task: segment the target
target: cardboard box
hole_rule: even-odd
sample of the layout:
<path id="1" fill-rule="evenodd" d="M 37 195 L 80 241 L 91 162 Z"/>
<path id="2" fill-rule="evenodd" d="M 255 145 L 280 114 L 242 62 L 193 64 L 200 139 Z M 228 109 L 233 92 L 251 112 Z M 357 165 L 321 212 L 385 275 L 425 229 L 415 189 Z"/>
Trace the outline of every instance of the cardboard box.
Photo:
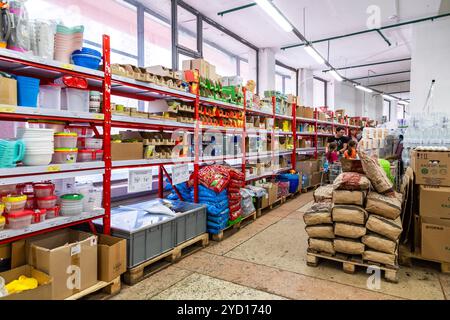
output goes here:
<path id="1" fill-rule="evenodd" d="M 126 239 L 118 238 L 106 235 L 98 235 L 98 280 L 106 282 L 110 282 L 119 277 L 126 272 L 127 268 L 127 243 Z"/>
<path id="2" fill-rule="evenodd" d="M 411 156 L 411 165 L 415 173 L 416 177 L 416 184 L 423 185 L 446 186 L 450 186 L 450 152 L 430 152 L 412 151 Z"/>
<path id="3" fill-rule="evenodd" d="M 112 161 L 133 160 L 139 159 L 143 159 L 144 151 L 144 146 L 142 142 L 137 142 L 133 143 L 111 143 L 111 153 Z"/>
<path id="4" fill-rule="evenodd" d="M 306 161 L 301 161 L 297 162 L 297 170 L 302 173 L 308 175 L 312 175 L 312 174 L 317 172 L 320 171 L 319 161 L 317 160 L 310 160 Z"/>
<path id="5" fill-rule="evenodd" d="M 304 107 L 302 106 L 297 106 L 296 111 L 296 116 L 299 117 L 304 117 Z"/>
<path id="6" fill-rule="evenodd" d="M 278 184 L 272 182 L 271 187 L 268 191 L 269 195 L 269 205 L 271 205 L 275 203 L 277 201 L 278 197 Z"/>
<path id="7" fill-rule="evenodd" d="M 35 289 L 14 294 L 1 298 L 0 300 L 50 300 L 52 293 L 52 278 L 48 275 L 36 269 L 29 265 L 25 265 L 2 273 L 0 273 L 0 277 L 4 278 L 6 284 L 19 279 L 19 277 L 23 275 L 23 276 L 35 278 L 38 282 L 38 287 Z"/>
<path id="8" fill-rule="evenodd" d="M 69 297 L 94 285 L 98 282 L 97 277 L 97 236 L 91 234 L 67 229 L 62 230 L 34 238 L 27 241 L 26 249 L 26 253 L 28 264 L 39 270 L 44 272 L 53 278 L 53 282 L 51 298 L 54 300 L 60 300 Z"/>
<path id="9" fill-rule="evenodd" d="M 305 107 L 303 111 L 303 117 L 306 118 L 310 119 L 314 119 L 314 110 L 313 108 Z"/>
<path id="10" fill-rule="evenodd" d="M 450 262 L 450 220 L 439 219 L 435 218 L 421 217 L 422 225 L 422 245 L 421 254 L 424 258 L 441 262 Z"/>
<path id="11" fill-rule="evenodd" d="M 4 104 L 5 105 L 17 106 L 18 102 L 17 101 L 17 82 L 15 79 L 11 79 L 0 76 L 0 105 Z"/>
<path id="12" fill-rule="evenodd" d="M 309 188 L 311 185 L 311 177 L 312 179 L 311 175 L 308 175 L 302 174 L 302 188 Z"/>
<path id="13" fill-rule="evenodd" d="M 420 196 L 419 200 L 420 206 L 420 215 L 424 217 L 450 219 L 450 187 L 428 186 L 424 186 L 422 185 L 419 192 Z"/>

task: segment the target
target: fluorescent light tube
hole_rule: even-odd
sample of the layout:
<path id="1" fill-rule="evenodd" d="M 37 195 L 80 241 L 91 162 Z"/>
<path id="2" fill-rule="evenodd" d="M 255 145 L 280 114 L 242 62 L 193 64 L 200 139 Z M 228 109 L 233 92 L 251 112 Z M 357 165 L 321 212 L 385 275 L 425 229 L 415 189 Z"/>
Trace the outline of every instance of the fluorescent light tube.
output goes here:
<path id="1" fill-rule="evenodd" d="M 256 3 L 286 32 L 291 32 L 293 31 L 293 27 L 289 22 L 278 10 L 269 0 L 255 0 Z"/>
<path id="2" fill-rule="evenodd" d="M 405 106 L 408 106 L 409 104 L 409 102 L 404 101 L 400 101 L 397 103 Z"/>
<path id="3" fill-rule="evenodd" d="M 382 97 L 387 100 L 394 101 L 399 100 L 395 98 L 394 97 L 389 95 L 383 94 Z"/>
<path id="4" fill-rule="evenodd" d="M 314 58 L 314 60 L 320 64 L 324 65 L 325 63 L 325 61 L 320 55 L 313 47 L 308 45 L 304 47 L 306 52 L 313 58 Z"/>
<path id="5" fill-rule="evenodd" d="M 373 90 L 369 88 L 359 85 L 357 85 L 354 87 L 360 90 L 364 91 L 368 93 L 373 93 Z"/>
<path id="6" fill-rule="evenodd" d="M 336 70 L 332 70 L 331 72 L 330 70 L 330 73 L 337 81 L 342 82 L 344 80 L 339 74 Z"/>

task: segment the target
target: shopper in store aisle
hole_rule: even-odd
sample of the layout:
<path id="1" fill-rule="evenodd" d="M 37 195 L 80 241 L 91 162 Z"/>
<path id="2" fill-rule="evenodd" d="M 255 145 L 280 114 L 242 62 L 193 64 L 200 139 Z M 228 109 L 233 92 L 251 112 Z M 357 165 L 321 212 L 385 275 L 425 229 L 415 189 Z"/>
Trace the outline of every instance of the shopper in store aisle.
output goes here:
<path id="1" fill-rule="evenodd" d="M 347 150 L 350 139 L 350 138 L 344 135 L 346 131 L 344 127 L 338 127 L 337 126 L 336 131 L 334 136 L 328 139 L 327 152 L 329 151 L 330 145 L 335 142 L 337 146 L 337 150 L 340 155 L 343 155 L 346 150 Z"/>
<path id="2" fill-rule="evenodd" d="M 357 144 L 354 140 L 350 140 L 348 144 L 348 150 L 345 151 L 344 154 L 345 159 L 352 160 L 356 160 L 357 158 L 357 153 L 356 148 Z"/>

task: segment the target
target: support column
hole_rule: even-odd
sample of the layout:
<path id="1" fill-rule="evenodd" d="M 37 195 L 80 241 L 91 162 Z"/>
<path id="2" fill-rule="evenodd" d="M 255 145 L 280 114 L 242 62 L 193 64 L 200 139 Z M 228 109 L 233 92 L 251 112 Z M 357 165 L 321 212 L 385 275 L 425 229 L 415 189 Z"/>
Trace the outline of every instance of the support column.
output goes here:
<path id="1" fill-rule="evenodd" d="M 275 90 L 275 52 L 270 48 L 264 48 L 259 50 L 259 83 L 260 81 L 259 89 L 259 93 L 262 97 L 266 90 Z"/>
<path id="2" fill-rule="evenodd" d="M 313 107 L 314 101 L 314 74 L 312 70 L 306 69 L 300 69 L 299 72 L 299 77 L 298 82 L 299 90 L 300 104 L 304 106 Z"/>

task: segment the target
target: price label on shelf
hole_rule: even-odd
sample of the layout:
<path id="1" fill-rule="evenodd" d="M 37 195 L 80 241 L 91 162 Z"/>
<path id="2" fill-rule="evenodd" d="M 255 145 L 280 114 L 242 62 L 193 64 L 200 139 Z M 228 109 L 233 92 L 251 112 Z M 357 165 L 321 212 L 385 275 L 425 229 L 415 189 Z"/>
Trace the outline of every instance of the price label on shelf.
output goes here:
<path id="1" fill-rule="evenodd" d="M 61 171 L 61 169 L 59 165 L 53 165 L 48 167 L 47 168 L 47 172 L 57 172 Z"/>
<path id="2" fill-rule="evenodd" d="M 94 119 L 103 120 L 104 120 L 104 115 L 102 114 L 95 114 L 94 117 Z"/>
<path id="3" fill-rule="evenodd" d="M 134 193 L 141 192 L 152 191 L 153 177 L 153 173 L 151 169 L 146 169 L 144 170 L 130 170 L 129 172 L 128 185 L 128 193 Z"/>
<path id="4" fill-rule="evenodd" d="M 74 70 L 75 68 L 75 66 L 71 64 L 62 64 L 61 67 L 63 69 L 70 70 Z"/>
<path id="5" fill-rule="evenodd" d="M 15 106 L 1 105 L 0 106 L 0 113 L 14 113 L 16 112 L 16 108 Z"/>
<path id="6" fill-rule="evenodd" d="M 173 167 L 172 172 L 172 183 L 175 185 L 188 181 L 190 176 L 189 173 L 189 168 L 188 164 L 180 164 L 182 165 L 177 165 Z"/>

